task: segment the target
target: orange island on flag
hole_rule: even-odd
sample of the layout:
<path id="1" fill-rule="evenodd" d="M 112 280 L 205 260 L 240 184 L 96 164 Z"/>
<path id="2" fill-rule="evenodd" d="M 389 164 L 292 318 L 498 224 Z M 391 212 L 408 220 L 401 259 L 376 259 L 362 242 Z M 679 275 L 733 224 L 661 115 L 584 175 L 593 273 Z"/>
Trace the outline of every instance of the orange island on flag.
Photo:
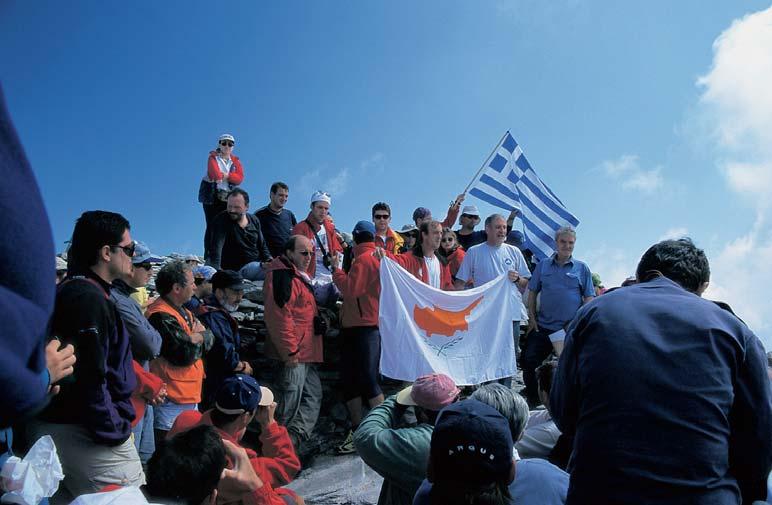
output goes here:
<path id="1" fill-rule="evenodd" d="M 413 317 L 416 325 L 426 333 L 428 339 L 433 334 L 451 337 L 458 331 L 464 331 L 468 330 L 468 323 L 466 319 L 471 313 L 474 308 L 482 301 L 483 297 L 480 297 L 465 308 L 459 311 L 451 311 L 436 307 L 423 307 L 414 306 Z"/>

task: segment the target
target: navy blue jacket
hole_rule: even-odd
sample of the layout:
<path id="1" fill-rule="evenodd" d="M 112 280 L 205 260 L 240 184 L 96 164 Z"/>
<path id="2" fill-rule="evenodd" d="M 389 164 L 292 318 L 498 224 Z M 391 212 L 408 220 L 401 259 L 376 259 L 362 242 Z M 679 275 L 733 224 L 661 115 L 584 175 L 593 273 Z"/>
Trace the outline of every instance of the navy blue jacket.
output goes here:
<path id="1" fill-rule="evenodd" d="M 203 386 L 203 402 L 206 406 L 212 403 L 216 394 L 224 379 L 234 374 L 233 370 L 238 366 L 241 360 L 239 355 L 240 339 L 238 331 L 238 324 L 220 304 L 213 294 L 202 301 L 195 313 L 199 319 L 213 334 L 214 338 L 213 345 L 206 355 L 205 364 L 205 378 Z"/>
<path id="2" fill-rule="evenodd" d="M 581 307 L 569 327 L 551 391 L 550 405 L 555 423 L 564 434 L 575 435 L 574 450 L 568 469 L 571 475 L 567 503 L 640 504 L 717 504 L 740 503 L 741 491 L 746 502 L 766 498 L 765 481 L 772 465 L 772 405 L 765 353 L 757 337 L 733 314 L 679 286 L 667 278 L 660 278 L 610 292 Z"/>
<path id="3" fill-rule="evenodd" d="M 7 426 L 41 407 L 46 400 L 47 384 L 41 383 L 40 376 L 45 370 L 44 342 L 47 332 L 47 326 L 53 309 L 55 289 L 55 268 L 52 232 L 37 183 L 7 111 L 3 94 L 0 88 L 0 180 L 5 181 L 0 186 L 0 297 L 0 318 L 2 325 L 0 332 L 0 427 Z"/>
<path id="4" fill-rule="evenodd" d="M 74 345 L 77 359 L 72 379 L 63 381 L 60 393 L 53 397 L 49 406 L 40 414 L 43 420 L 54 423 L 83 425 L 97 443 L 111 446 L 120 444 L 127 440 L 131 433 L 131 424 L 135 415 L 130 399 L 136 384 L 136 378 L 133 367 L 129 336 L 113 302 L 109 297 L 111 286 L 91 271 L 70 272 L 57 293 L 55 309 L 52 321 L 52 332 L 65 344 L 70 343 Z M 77 274 L 90 280 L 80 279 Z"/>

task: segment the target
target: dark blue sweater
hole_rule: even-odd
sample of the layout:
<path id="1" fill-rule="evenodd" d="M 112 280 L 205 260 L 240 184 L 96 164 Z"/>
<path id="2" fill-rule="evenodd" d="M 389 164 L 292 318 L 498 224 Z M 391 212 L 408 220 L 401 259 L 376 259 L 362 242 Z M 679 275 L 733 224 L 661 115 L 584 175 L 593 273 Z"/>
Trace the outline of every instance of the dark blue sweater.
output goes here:
<path id="1" fill-rule="evenodd" d="M 45 371 L 44 341 L 48 322 L 53 309 L 55 286 L 54 248 L 51 229 L 38 186 L 6 109 L 4 97 L 0 88 L 0 180 L 5 181 L 0 186 L 0 286 L 0 317 L 3 322 L 0 332 L 0 427 L 6 426 L 40 407 L 45 402 L 46 388 L 41 382 L 40 375 Z"/>
<path id="2" fill-rule="evenodd" d="M 745 500 L 765 498 L 765 480 L 772 464 L 772 406 L 764 351 L 757 337 L 734 315 L 665 278 L 658 279 L 609 292 L 581 308 L 569 327 L 551 391 L 550 405 L 555 423 L 565 435 L 575 434 L 573 454 L 568 469 L 571 475 L 567 503 L 640 504 L 739 504 L 741 491 Z"/>

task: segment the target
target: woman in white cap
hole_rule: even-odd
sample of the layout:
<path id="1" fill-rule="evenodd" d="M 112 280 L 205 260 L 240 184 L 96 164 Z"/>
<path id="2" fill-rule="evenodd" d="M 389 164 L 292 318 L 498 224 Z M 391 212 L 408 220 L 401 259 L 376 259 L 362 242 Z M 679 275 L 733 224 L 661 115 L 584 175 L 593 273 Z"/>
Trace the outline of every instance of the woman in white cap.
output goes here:
<path id="1" fill-rule="evenodd" d="M 235 143 L 234 137 L 230 134 L 222 134 L 218 140 L 218 147 L 209 153 L 207 165 L 207 173 L 201 181 L 198 200 L 202 203 L 206 221 L 206 230 L 204 240 L 204 259 L 209 260 L 210 232 L 209 225 L 215 216 L 226 209 L 227 194 L 243 182 L 244 174 L 242 165 L 238 157 L 232 154 Z"/>

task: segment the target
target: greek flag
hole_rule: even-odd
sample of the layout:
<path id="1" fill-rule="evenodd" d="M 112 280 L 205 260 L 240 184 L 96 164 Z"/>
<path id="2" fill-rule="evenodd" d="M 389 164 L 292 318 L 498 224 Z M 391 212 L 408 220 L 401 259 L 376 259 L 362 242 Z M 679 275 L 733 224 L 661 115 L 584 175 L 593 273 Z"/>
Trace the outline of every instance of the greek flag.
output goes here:
<path id="1" fill-rule="evenodd" d="M 524 223 L 525 247 L 531 250 L 539 260 L 549 257 L 555 250 L 554 232 L 561 226 L 569 225 L 576 227 L 579 223 L 578 219 L 570 213 L 561 201 L 538 176 L 529 163 L 514 138 L 507 132 L 498 146 L 483 166 L 471 186 L 470 194 L 496 207 L 509 211 L 517 208 Z"/>

